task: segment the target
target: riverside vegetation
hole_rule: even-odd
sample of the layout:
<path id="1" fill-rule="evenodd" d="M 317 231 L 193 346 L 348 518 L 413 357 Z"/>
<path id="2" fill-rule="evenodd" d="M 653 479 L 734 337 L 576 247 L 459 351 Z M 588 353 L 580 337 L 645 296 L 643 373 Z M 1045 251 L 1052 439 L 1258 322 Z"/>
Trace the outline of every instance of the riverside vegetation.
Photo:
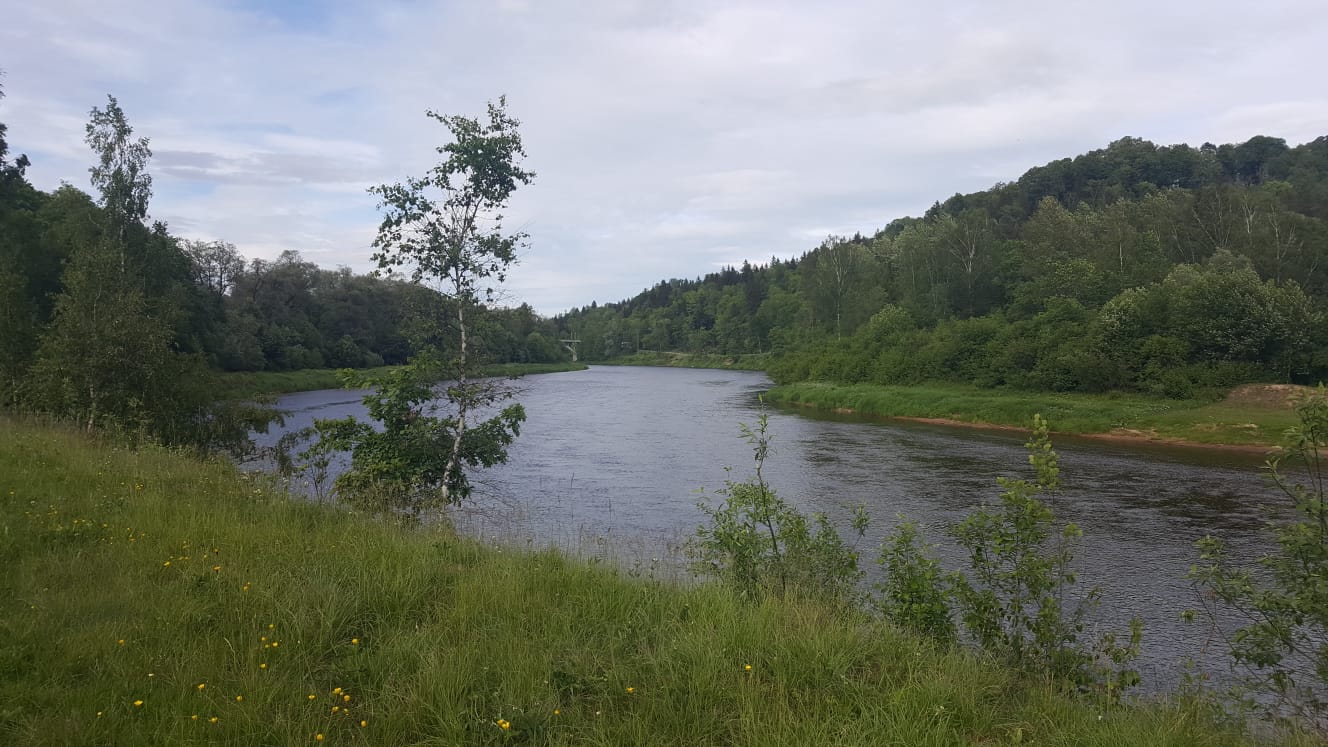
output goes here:
<path id="1" fill-rule="evenodd" d="M 958 744 L 1241 745 L 1251 740 L 1204 701 L 1186 696 L 1135 704 L 1097 695 L 1071 696 L 1052 681 L 916 634 L 855 607 L 790 593 L 743 598 L 718 582 L 679 587 L 553 552 L 516 552 L 458 537 L 443 525 L 415 527 L 374 519 L 342 506 L 295 500 L 261 477 L 241 475 L 227 460 L 200 460 L 152 445 L 133 450 L 65 430 L 6 418 L 0 430 L 0 530 L 4 532 L 0 658 L 0 737 L 13 744 L 564 744 Z M 1314 744 L 1315 738 L 1287 733 L 1278 738 L 1286 744 Z"/>
<path id="2" fill-rule="evenodd" d="M 226 399 L 240 400 L 270 395 L 340 388 L 344 383 L 340 372 L 348 369 L 301 369 L 293 371 L 228 372 L 219 377 L 220 393 Z M 518 377 L 528 375 L 585 370 L 586 364 L 568 362 L 552 363 L 502 363 L 482 365 L 479 369 L 479 375 L 487 377 Z M 397 367 L 385 366 L 358 370 L 358 375 L 373 377 L 382 376 Z"/>
<path id="3" fill-rule="evenodd" d="M 1055 423 L 1059 432 L 1211 445 L 1271 446 L 1277 444 L 1286 429 L 1296 424 L 1297 418 L 1292 402 L 1296 393 L 1308 390 L 1304 387 L 1250 385 L 1226 393 L 1177 399 L 1144 394 L 1117 392 L 1098 394 L 1068 392 L 1054 393 L 983 389 L 970 385 L 941 383 L 909 386 L 849 385 L 815 382 L 804 382 L 774 387 L 765 396 L 773 403 L 863 415 L 942 420 L 946 422 L 1026 428 L 1030 413 L 1039 412 Z"/>

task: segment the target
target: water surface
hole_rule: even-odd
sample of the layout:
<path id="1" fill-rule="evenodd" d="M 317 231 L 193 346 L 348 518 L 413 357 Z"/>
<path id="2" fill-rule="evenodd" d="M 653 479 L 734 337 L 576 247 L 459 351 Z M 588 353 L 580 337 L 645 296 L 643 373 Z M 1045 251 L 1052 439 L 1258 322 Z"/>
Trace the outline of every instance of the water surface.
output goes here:
<path id="1" fill-rule="evenodd" d="M 761 407 L 758 396 L 770 383 L 762 373 L 662 368 L 594 367 L 588 370 L 528 377 L 517 382 L 528 418 L 506 464 L 476 475 L 477 495 L 455 520 L 473 534 L 540 546 L 555 545 L 577 552 L 610 554 L 635 567 L 678 558 L 677 548 L 704 517 L 695 504 L 730 479 L 747 479 L 753 465 L 751 448 L 740 436 L 739 423 L 754 424 Z M 1086 533 L 1079 552 L 1080 582 L 1104 588 L 1099 620 L 1120 622 L 1136 615 L 1145 621 L 1145 660 L 1140 668 L 1155 688 L 1175 685 L 1180 661 L 1194 657 L 1216 671 L 1224 668 L 1223 648 L 1202 625 L 1180 623 L 1181 611 L 1199 606 L 1185 575 L 1197 558 L 1192 543 L 1208 533 L 1227 539 L 1237 556 L 1255 557 L 1269 547 L 1260 505 L 1282 503 L 1258 468 L 1262 459 L 1237 454 L 1056 438 L 1064 487 L 1053 501 L 1059 518 L 1077 523 Z M 807 512 L 825 512 L 846 527 L 853 505 L 864 504 L 874 521 L 860 547 L 865 565 L 872 567 L 878 544 L 899 513 L 924 524 L 949 568 L 962 563 L 943 531 L 978 504 L 997 500 L 996 476 L 1031 477 L 1022 434 L 808 414 L 807 410 L 768 410 L 773 449 L 764 472 L 780 496 Z M 288 395 L 279 404 L 291 412 L 286 429 L 303 427 L 315 418 L 365 414 L 357 392 L 331 390 Z"/>

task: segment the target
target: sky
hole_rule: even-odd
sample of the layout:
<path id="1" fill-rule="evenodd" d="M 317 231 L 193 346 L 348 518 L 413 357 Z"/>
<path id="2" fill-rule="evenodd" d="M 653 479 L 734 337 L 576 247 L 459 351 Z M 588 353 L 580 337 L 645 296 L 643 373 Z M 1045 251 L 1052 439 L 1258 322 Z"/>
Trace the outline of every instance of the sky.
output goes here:
<path id="1" fill-rule="evenodd" d="M 514 195 L 504 224 L 531 237 L 504 289 L 510 302 L 527 302 L 545 316 L 586 304 L 624 300 L 665 278 L 697 277 L 729 265 L 800 256 L 830 235 L 871 234 L 899 216 L 918 215 L 937 200 L 1016 179 L 1028 168 L 1134 136 L 1164 144 L 1239 143 L 1255 135 L 1282 137 L 1294 146 L 1328 133 L 1328 95 L 1321 78 L 1328 24 L 1322 0 L 1207 0 L 844 2 L 614 0 L 497 0 L 468 2 L 308 0 L 44 0 L 8 3 L 0 29 L 0 67 L 4 72 L 0 122 L 8 123 L 11 152 L 30 156 L 29 180 L 44 190 L 66 183 L 90 191 L 84 128 L 89 110 L 115 95 L 138 136 L 151 139 L 154 194 L 149 214 L 186 239 L 230 241 L 244 256 L 269 259 L 290 248 L 319 265 L 368 271 L 380 213 L 367 188 L 421 174 L 436 163 L 449 132 L 424 111 L 481 116 L 488 101 L 506 94 L 509 113 L 517 117 L 535 181 Z"/>

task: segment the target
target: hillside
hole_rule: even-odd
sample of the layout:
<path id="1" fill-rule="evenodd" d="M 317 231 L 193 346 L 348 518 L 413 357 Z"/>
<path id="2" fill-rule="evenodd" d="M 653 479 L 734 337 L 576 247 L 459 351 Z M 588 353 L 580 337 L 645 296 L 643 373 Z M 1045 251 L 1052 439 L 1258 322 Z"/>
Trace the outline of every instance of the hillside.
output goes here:
<path id="1" fill-rule="evenodd" d="M 1328 136 L 1292 148 L 1275 138 L 1256 137 L 1237 145 L 1163 146 L 1129 137 L 1103 149 L 1032 168 L 1016 181 L 938 202 L 921 217 L 898 218 L 871 236 L 831 237 L 799 258 L 725 269 L 698 279 L 664 281 L 626 301 L 581 307 L 555 319 L 561 333 L 583 339 L 583 358 L 608 360 L 641 349 L 729 355 L 774 352 L 770 373 L 780 383 L 809 380 L 890 385 L 947 382 L 1036 391 L 1133 391 L 1183 398 L 1200 391 L 1253 382 L 1314 383 L 1328 376 L 1328 325 L 1322 324 L 1328 285 Z"/>

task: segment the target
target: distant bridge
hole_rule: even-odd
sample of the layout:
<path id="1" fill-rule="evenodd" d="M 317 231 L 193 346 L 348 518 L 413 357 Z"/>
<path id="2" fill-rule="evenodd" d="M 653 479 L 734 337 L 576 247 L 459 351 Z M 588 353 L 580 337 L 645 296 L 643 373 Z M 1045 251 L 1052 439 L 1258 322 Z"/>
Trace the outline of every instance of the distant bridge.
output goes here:
<path id="1" fill-rule="evenodd" d="M 575 345 L 579 344 L 582 341 L 578 339 L 560 339 L 559 342 L 563 344 L 563 346 L 571 352 L 573 362 L 578 362 L 578 353 Z"/>

